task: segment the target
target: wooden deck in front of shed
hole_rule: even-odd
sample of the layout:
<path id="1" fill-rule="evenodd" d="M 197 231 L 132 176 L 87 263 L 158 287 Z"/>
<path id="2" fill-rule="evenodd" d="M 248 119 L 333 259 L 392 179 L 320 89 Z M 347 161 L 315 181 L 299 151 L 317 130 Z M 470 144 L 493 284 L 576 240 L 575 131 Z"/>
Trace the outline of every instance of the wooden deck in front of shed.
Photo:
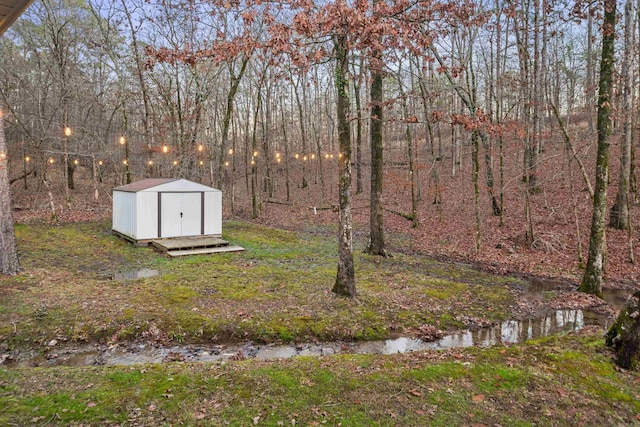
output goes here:
<path id="1" fill-rule="evenodd" d="M 171 257 L 206 254 L 231 252 L 244 251 L 243 247 L 230 245 L 229 242 L 218 237 L 208 236 L 198 236 L 194 237 L 177 238 L 165 239 L 155 239 L 151 241 L 152 246 L 157 250 Z"/>

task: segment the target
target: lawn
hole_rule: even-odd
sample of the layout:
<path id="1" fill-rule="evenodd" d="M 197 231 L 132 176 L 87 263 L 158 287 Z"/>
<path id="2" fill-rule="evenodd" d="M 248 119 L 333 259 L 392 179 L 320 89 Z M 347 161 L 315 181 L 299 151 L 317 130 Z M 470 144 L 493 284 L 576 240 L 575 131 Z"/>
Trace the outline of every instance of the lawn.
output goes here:
<path id="1" fill-rule="evenodd" d="M 262 362 L 254 360 L 210 364 L 198 363 L 167 363 L 155 365 L 0 369 L 0 425 L 176 425 L 355 426 L 427 426 L 488 425 L 519 426 L 548 425 L 623 426 L 640 425 L 640 391 L 637 372 L 620 371 L 611 363 L 609 355 L 602 350 L 603 340 L 592 331 L 579 335 L 539 339 L 516 346 L 443 352 L 426 352 L 390 356 L 347 355 Z"/>
<path id="2" fill-rule="evenodd" d="M 239 222 L 225 224 L 225 239 L 246 248 L 246 252 L 167 259 L 148 248 L 135 247 L 111 235 L 108 224 L 92 222 L 57 226 L 40 225 L 18 226 L 17 232 L 24 275 L 0 278 L 0 293 L 3 301 L 0 313 L 0 338 L 11 347 L 38 346 L 54 340 L 65 342 L 103 342 L 125 340 L 153 339 L 176 343 L 222 342 L 250 340 L 259 342 L 326 340 L 380 339 L 407 333 L 424 325 L 434 325 L 444 330 L 465 326 L 456 318 L 460 315 L 497 322 L 511 316 L 514 298 L 507 285 L 523 286 L 519 279 L 481 273 L 468 267 L 438 262 L 426 257 L 396 253 L 393 258 L 385 260 L 354 251 L 359 295 L 356 301 L 337 297 L 330 292 L 335 276 L 337 255 L 334 234 L 329 231 L 321 235 L 290 232 Z M 158 270 L 158 276 L 129 281 L 112 279 L 114 274 L 143 268 Z"/>
<path id="3" fill-rule="evenodd" d="M 334 231 L 317 226 L 310 232 L 285 231 L 242 222 L 226 222 L 224 238 L 246 248 L 246 252 L 170 259 L 145 248 L 137 248 L 111 235 L 107 222 L 90 222 L 55 226 L 35 224 L 17 226 L 23 275 L 0 278 L 0 353 L 19 357 L 25 354 L 49 354 L 68 344 L 208 345 L 251 341 L 260 343 L 371 340 L 403 335 L 413 336 L 427 324 L 446 331 L 466 326 L 471 318 L 481 322 L 495 322 L 517 316 L 525 280 L 480 272 L 468 266 L 436 261 L 420 254 L 402 253 L 401 246 L 394 247 L 394 258 L 383 259 L 363 254 L 356 246 L 355 257 L 359 298 L 352 300 L 336 297 L 330 291 L 335 276 L 336 250 Z M 640 373 L 617 369 L 603 343 L 602 328 L 590 327 L 578 333 L 542 338 L 511 346 L 430 351 L 385 356 L 346 354 L 267 361 L 238 360 L 210 363 L 171 362 L 128 366 L 35 367 L 0 367 L 0 425 L 269 425 L 415 426 L 490 425 L 640 425 Z M 140 269 L 157 270 L 157 276 L 131 280 L 113 280 L 114 274 Z"/>

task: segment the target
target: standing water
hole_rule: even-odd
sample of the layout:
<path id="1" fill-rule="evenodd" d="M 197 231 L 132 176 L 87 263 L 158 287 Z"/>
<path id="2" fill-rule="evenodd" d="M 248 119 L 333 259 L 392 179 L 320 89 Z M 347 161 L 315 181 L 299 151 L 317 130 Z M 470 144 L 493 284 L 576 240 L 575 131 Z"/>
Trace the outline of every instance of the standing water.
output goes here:
<path id="1" fill-rule="evenodd" d="M 172 361 L 207 362 L 229 360 L 252 359 L 269 360 L 302 356 L 322 356 L 345 353 L 362 354 L 393 354 L 424 350 L 441 350 L 474 346 L 485 347 L 495 345 L 516 344 L 535 338 L 580 330 L 587 326 L 608 327 L 609 320 L 606 316 L 583 310 L 557 310 L 546 316 L 521 320 L 505 320 L 498 324 L 472 330 L 468 329 L 446 335 L 436 341 L 429 342 L 413 338 L 403 337 L 380 341 L 370 341 L 346 343 L 338 342 L 331 342 L 319 344 L 263 345 L 251 343 L 227 345 L 214 345 L 159 347 L 146 344 L 126 348 L 118 346 L 112 348 L 93 346 L 56 349 L 55 354 L 51 354 L 24 359 L 17 361 L 7 355 L 0 355 L 0 365 L 10 366 L 75 366 L 98 365 L 127 365 L 145 363 L 158 363 Z M 605 291 L 605 300 L 617 308 L 621 307 L 631 291 Z M 551 288 L 535 284 L 529 291 L 534 297 L 538 297 L 544 292 L 551 292 Z M 150 269 L 147 276 L 132 277 L 114 276 L 115 280 L 129 280 L 141 277 L 150 277 L 158 273 Z"/>

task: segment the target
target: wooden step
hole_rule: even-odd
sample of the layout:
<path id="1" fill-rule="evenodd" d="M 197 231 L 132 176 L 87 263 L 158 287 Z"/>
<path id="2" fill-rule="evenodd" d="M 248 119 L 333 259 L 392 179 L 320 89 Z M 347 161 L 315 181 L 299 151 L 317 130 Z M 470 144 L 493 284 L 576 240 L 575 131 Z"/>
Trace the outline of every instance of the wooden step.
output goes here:
<path id="1" fill-rule="evenodd" d="M 173 250 L 206 248 L 221 247 L 228 246 L 229 242 L 217 237 L 194 237 L 190 238 L 155 239 L 151 242 L 153 247 L 161 252 L 165 252 Z"/>
<path id="2" fill-rule="evenodd" d="M 201 248 L 197 249 L 175 250 L 170 250 L 165 253 L 171 257 L 174 257 L 190 255 L 199 255 L 217 253 L 236 252 L 240 251 L 244 251 L 245 249 L 239 246 L 218 246 L 220 247 Z"/>

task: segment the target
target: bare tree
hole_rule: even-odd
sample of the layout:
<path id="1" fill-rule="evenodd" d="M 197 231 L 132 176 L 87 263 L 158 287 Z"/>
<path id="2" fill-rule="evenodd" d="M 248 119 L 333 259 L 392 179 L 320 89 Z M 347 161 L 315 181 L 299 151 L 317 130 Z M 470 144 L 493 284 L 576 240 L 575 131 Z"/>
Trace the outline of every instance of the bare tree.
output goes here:
<path id="1" fill-rule="evenodd" d="M 19 272 L 21 268 L 18 257 L 17 246 L 15 235 L 11 201 L 10 186 L 8 174 L 8 152 L 4 129 L 4 115 L 0 111 L 0 274 L 5 275 L 13 275 Z"/>
<path id="2" fill-rule="evenodd" d="M 602 30 L 602 51 L 601 56 L 597 120 L 598 142 L 596 172 L 596 180 L 593 201 L 593 211 L 587 264 L 579 290 L 602 297 L 602 287 L 606 250 L 605 227 L 607 189 L 609 174 L 608 166 L 610 145 L 611 120 L 612 84 L 613 79 L 616 12 L 616 0 L 604 0 L 604 20 Z"/>

